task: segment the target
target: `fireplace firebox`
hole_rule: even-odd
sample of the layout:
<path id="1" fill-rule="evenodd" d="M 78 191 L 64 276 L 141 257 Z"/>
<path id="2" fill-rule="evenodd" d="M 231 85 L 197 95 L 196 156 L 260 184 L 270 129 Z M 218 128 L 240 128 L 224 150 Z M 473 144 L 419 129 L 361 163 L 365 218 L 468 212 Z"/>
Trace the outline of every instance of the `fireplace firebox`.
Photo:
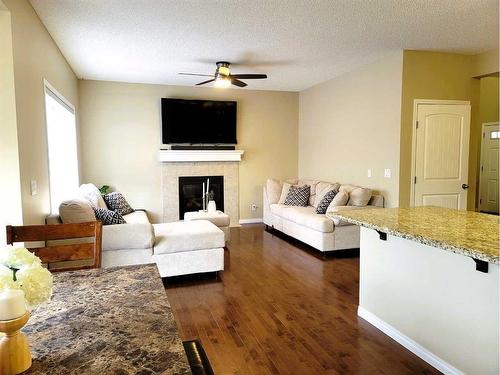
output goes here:
<path id="1" fill-rule="evenodd" d="M 213 192 L 215 202 L 218 210 L 224 211 L 224 195 L 223 176 L 188 176 L 186 177 L 179 177 L 179 219 L 182 220 L 185 212 L 196 211 L 203 209 L 202 195 L 203 183 L 205 183 L 205 190 L 207 183 L 207 178 L 209 181 L 209 192 Z"/>

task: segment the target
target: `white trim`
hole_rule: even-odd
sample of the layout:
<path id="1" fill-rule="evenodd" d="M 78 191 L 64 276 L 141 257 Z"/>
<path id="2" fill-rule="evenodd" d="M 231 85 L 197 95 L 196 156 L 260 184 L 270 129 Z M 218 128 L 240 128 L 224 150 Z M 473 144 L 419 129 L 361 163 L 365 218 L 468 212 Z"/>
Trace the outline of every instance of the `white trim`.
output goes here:
<path id="1" fill-rule="evenodd" d="M 418 116 L 418 105 L 470 105 L 470 101 L 456 100 L 445 100 L 423 99 L 414 99 L 412 121 L 412 143 L 411 166 L 411 177 L 410 182 L 411 186 L 410 195 L 410 207 L 414 207 L 415 203 L 415 186 L 414 181 L 416 173 L 416 123 Z"/>
<path id="2" fill-rule="evenodd" d="M 481 211 L 482 207 L 481 206 L 481 184 L 483 183 L 482 178 L 483 180 L 482 166 L 484 151 L 485 129 L 486 126 L 496 125 L 500 125 L 500 123 L 498 122 L 489 122 L 485 123 L 482 123 L 481 138 L 480 154 L 479 167 L 479 179 L 478 194 L 477 196 L 479 199 L 477 203 L 477 211 Z"/>
<path id="3" fill-rule="evenodd" d="M 263 223 L 263 218 L 250 218 L 248 219 L 241 219 L 239 220 L 239 224 L 250 224 Z"/>
<path id="4" fill-rule="evenodd" d="M 184 162 L 207 161 L 214 161 L 218 162 L 223 161 L 241 161 L 241 158 L 244 153 L 244 150 L 159 150 L 159 162 Z"/>
<path id="5" fill-rule="evenodd" d="M 463 375 L 465 374 L 431 352 L 427 349 L 399 331 L 369 311 L 358 305 L 357 315 L 374 326 L 397 342 L 444 374 Z"/>

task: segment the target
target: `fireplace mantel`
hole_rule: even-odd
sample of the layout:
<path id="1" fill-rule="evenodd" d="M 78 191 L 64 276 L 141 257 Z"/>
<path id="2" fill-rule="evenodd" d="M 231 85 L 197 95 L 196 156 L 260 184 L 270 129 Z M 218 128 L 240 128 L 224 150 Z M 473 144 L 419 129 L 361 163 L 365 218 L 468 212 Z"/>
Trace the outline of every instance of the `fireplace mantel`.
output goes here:
<path id="1" fill-rule="evenodd" d="M 212 161 L 216 162 L 227 161 L 241 161 L 241 158 L 244 153 L 244 150 L 159 150 L 159 162 L 196 162 L 198 161 L 203 162 Z"/>

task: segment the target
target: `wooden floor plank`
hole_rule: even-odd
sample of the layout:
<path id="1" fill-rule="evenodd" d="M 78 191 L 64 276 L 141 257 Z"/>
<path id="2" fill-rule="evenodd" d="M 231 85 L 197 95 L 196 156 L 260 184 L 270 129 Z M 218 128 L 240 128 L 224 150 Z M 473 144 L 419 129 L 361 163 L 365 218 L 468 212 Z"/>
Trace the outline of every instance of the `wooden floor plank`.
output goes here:
<path id="1" fill-rule="evenodd" d="M 225 269 L 216 280 L 212 275 L 166 279 L 165 286 L 183 340 L 199 338 L 216 373 L 220 375 L 231 374 L 245 375 L 290 374 L 435 374 L 440 373 L 368 323 L 357 316 L 359 280 L 359 258 L 355 252 L 339 253 L 327 257 L 305 245 L 282 235 L 266 232 L 261 224 L 231 229 L 231 241 L 225 253 Z"/>

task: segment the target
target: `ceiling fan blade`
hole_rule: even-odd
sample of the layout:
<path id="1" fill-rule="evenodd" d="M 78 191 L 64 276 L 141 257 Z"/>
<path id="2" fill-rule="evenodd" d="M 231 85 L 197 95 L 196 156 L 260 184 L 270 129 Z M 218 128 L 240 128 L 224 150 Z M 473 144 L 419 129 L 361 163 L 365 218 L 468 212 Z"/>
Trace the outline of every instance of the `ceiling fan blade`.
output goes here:
<path id="1" fill-rule="evenodd" d="M 188 73 L 177 73 L 180 75 L 184 75 L 197 76 L 201 76 L 214 77 L 214 75 L 212 74 L 204 74 Z"/>
<path id="2" fill-rule="evenodd" d="M 212 79 L 198 83 L 197 85 L 196 83 L 196 86 L 205 85 L 203 84 L 209 83 L 215 81 L 215 77 L 214 79 Z"/>
<path id="3" fill-rule="evenodd" d="M 233 78 L 240 79 L 266 79 L 268 75 L 264 74 L 235 74 L 230 76 Z"/>
<path id="4" fill-rule="evenodd" d="M 247 84 L 237 79 L 232 78 L 231 81 L 232 84 L 239 87 L 243 87 L 247 86 Z M 233 75 L 232 77 L 234 77 Z"/>

